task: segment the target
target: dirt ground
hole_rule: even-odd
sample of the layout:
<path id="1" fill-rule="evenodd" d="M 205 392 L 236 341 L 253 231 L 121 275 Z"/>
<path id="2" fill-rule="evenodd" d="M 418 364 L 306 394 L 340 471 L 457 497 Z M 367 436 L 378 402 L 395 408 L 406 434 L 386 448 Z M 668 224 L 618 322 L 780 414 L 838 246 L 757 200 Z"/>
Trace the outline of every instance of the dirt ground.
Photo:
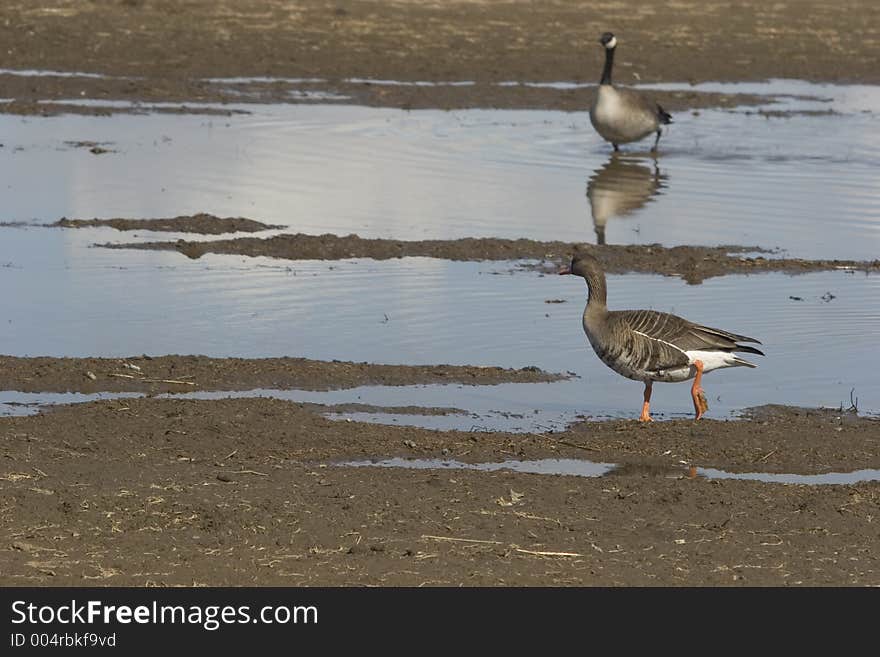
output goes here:
<path id="1" fill-rule="evenodd" d="M 123 359 L 105 358 L 83 358 L 17 357 L 0 355 L 3 389 L 27 392 L 78 392 L 83 393 L 132 391 L 149 393 L 184 392 L 195 390 L 245 390 L 261 388 L 319 390 L 342 389 L 370 385 L 395 386 L 440 383 L 459 383 L 473 385 L 550 382 L 568 378 L 567 374 L 547 373 L 536 367 L 509 369 L 484 365 L 457 366 L 451 365 L 386 365 L 337 361 L 330 362 L 300 358 L 267 358 L 263 359 L 209 358 L 202 356 L 135 356 Z"/>
<path id="2" fill-rule="evenodd" d="M 524 259 L 544 261 L 538 265 L 523 265 L 553 274 L 577 252 L 587 251 L 597 256 L 608 273 L 616 274 L 637 272 L 677 276 L 692 284 L 697 284 L 711 277 L 733 274 L 748 274 L 768 272 L 783 272 L 791 274 L 843 269 L 868 273 L 880 271 L 880 261 L 822 260 L 737 255 L 769 252 L 759 247 L 730 245 L 716 247 L 694 246 L 666 247 L 660 244 L 638 245 L 604 245 L 597 247 L 586 244 L 559 242 L 544 242 L 526 239 L 474 238 L 411 241 L 387 239 L 368 239 L 353 235 L 341 236 L 331 235 L 284 234 L 267 238 L 245 237 L 206 241 L 171 241 L 104 244 L 105 248 L 122 249 L 175 250 L 191 258 L 198 258 L 207 253 L 264 256 L 293 260 L 336 260 L 350 258 L 386 259 L 419 256 L 461 261 L 507 261 Z"/>
<path id="3" fill-rule="evenodd" d="M 255 232 L 282 227 L 265 224 L 261 222 L 241 217 L 226 217 L 222 218 L 207 214 L 194 215 L 155 219 L 132 219 L 122 218 L 100 219 L 73 219 L 63 218 L 50 225 L 63 228 L 81 228 L 107 226 L 120 231 L 149 230 L 149 231 L 195 233 L 203 235 L 215 235 L 238 232 Z"/>
<path id="4" fill-rule="evenodd" d="M 294 403 L 269 400 L 179 401 L 153 398 L 107 401 L 63 408 L 32 417 L 3 419 L 0 518 L 0 585 L 145 585 L 867 585 L 880 585 L 880 489 L 876 483 L 850 486 L 808 486 L 691 478 L 682 462 L 742 471 L 807 472 L 880 467 L 880 422 L 841 414 L 782 410 L 760 422 L 672 421 L 642 427 L 627 421 L 578 425 L 563 434 L 535 435 L 447 432 L 331 421 Z M 599 478 L 480 472 L 339 467 L 332 464 L 382 455 L 484 461 L 565 457 L 624 464 L 619 473 Z"/>
<path id="5" fill-rule="evenodd" d="M 25 417 L 0 417 L 0 586 L 31 585 L 880 585 L 880 483 L 809 486 L 693 477 L 690 465 L 731 471 L 814 474 L 880 468 L 880 421 L 845 411 L 769 408 L 735 421 L 584 422 L 560 433 L 443 432 L 327 419 L 322 413 L 339 408 L 264 399 L 191 400 L 155 397 L 158 393 L 267 387 L 321 390 L 371 384 L 540 382 L 559 378 L 536 368 L 428 365 L 416 367 L 287 359 L 243 360 L 180 356 L 65 359 L 0 356 L 0 389 L 30 392 L 138 392 L 145 396 L 64 406 Z M 0 3 L 1 68 L 105 73 L 107 78 L 0 74 L 4 112 L 28 114 L 111 111 L 42 101 L 88 98 L 152 102 L 289 101 L 289 85 L 273 82 L 213 83 L 205 79 L 255 75 L 321 79 L 300 87 L 349 95 L 348 102 L 399 107 L 541 107 L 583 111 L 591 89 L 558 90 L 496 84 L 507 81 L 596 81 L 602 64 L 597 35 L 611 29 L 621 39 L 616 74 L 619 83 L 792 78 L 836 82 L 880 83 L 880 3 L 867 0 L 774 2 L 589 2 L 277 0 L 16 0 Z M 216 241 L 211 247 L 275 244 L 284 258 L 305 247 L 339 257 L 436 249 L 442 257 L 501 254 L 555 259 L 572 245 L 498 241 L 458 246 L 321 236 L 312 244 L 292 236 L 281 241 Z M 473 463 L 514 459 L 573 458 L 620 465 L 613 473 L 595 478 L 454 470 L 354 468 L 339 463 L 392 457 L 453 459 Z M 726 253 L 700 247 L 651 251 L 645 246 L 602 250 L 610 271 L 652 261 L 651 271 L 681 275 L 692 283 L 725 271 Z M 686 91 L 657 95 L 671 109 L 749 103 L 749 98 Z M 474 81 L 474 85 L 394 87 L 353 80 Z M 204 247 L 189 241 L 169 246 L 198 257 Z M 750 258 L 745 266 L 768 270 L 770 259 Z M 216 230 L 262 229 L 238 222 Z M 397 412 L 451 412 L 455 410 L 400 408 Z"/>
<path id="6" fill-rule="evenodd" d="M 0 67 L 99 73 L 114 77 L 100 79 L 0 76 L 4 97 L 16 99 L 5 110 L 19 113 L 98 112 L 110 110 L 69 106 L 57 108 L 35 103 L 42 99 L 99 98 L 184 102 L 228 100 L 290 100 L 286 88 L 269 82 L 245 85 L 246 94 L 231 96 L 204 78 L 255 76 L 321 79 L 303 89 L 321 89 L 349 95 L 358 103 L 403 107 L 543 107 L 581 111 L 589 102 L 590 89 L 560 90 L 496 86 L 497 82 L 597 81 L 603 56 L 596 39 L 607 29 L 618 34 L 617 83 L 658 82 L 742 81 L 781 77 L 840 82 L 880 82 L 880 5 L 872 0 L 759 2 L 735 3 L 719 0 L 689 0 L 636 2 L 469 0 L 438 2 L 431 0 L 299 0 L 50 0 L 38 3 L 21 0 L 0 3 L 0 41 L 5 45 Z M 711 105 L 743 104 L 749 100 L 679 91 L 656 96 L 670 110 Z M 363 78 L 380 80 L 476 82 L 472 87 L 395 87 L 343 82 Z"/>

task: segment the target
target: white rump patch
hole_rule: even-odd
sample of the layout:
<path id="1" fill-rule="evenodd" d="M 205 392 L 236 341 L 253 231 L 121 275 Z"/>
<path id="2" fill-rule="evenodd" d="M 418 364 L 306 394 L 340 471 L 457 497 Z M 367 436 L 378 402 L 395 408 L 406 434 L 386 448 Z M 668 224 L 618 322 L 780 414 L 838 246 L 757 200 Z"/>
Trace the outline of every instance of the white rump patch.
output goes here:
<path id="1" fill-rule="evenodd" d="M 737 357 L 732 353 L 716 351 L 691 350 L 685 352 L 689 359 L 691 365 L 697 360 L 703 361 L 704 369 L 704 373 L 717 369 L 729 367 L 734 367 L 740 365 L 737 361 Z"/>

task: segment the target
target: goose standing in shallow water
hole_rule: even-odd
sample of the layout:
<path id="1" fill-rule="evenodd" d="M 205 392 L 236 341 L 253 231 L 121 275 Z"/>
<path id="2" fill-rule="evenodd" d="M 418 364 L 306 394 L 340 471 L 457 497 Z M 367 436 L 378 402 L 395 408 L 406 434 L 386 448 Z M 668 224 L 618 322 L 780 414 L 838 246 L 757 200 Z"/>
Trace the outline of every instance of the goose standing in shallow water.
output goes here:
<path id="1" fill-rule="evenodd" d="M 719 329 L 698 325 L 675 315 L 649 310 L 608 311 L 606 303 L 606 278 L 598 260 L 590 255 L 580 255 L 573 258 L 570 266 L 559 271 L 559 274 L 572 274 L 585 278 L 590 296 L 583 315 L 583 328 L 596 354 L 609 367 L 626 378 L 645 382 L 644 399 L 640 421 L 651 421 L 649 406 L 653 382 L 681 382 L 694 378 L 691 392 L 697 421 L 709 409 L 701 385 L 702 375 L 715 369 L 741 366 L 758 367 L 733 353 L 740 352 L 764 355 L 759 349 L 738 343 L 749 342 L 760 344 L 758 340 Z"/>
<path id="2" fill-rule="evenodd" d="M 590 110 L 591 123 L 601 137 L 612 144 L 615 151 L 619 151 L 619 144 L 639 141 L 655 131 L 657 136 L 651 151 L 656 151 L 661 134 L 660 125 L 672 123 L 672 118 L 660 105 L 634 90 L 614 87 L 612 83 L 612 72 L 615 49 L 617 44 L 616 36 L 606 31 L 598 41 L 605 47 L 605 61 L 600 83 Z"/>

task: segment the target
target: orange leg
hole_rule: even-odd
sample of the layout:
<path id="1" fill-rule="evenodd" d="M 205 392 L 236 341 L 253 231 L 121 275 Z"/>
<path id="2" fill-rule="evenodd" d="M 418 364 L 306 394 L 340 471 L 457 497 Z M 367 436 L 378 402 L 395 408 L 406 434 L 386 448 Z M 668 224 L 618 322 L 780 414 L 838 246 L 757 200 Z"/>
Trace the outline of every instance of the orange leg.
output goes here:
<path id="1" fill-rule="evenodd" d="M 644 398 L 644 402 L 639 420 L 643 422 L 648 422 L 653 421 L 649 414 L 650 399 L 652 390 L 652 381 L 645 382 Z"/>
<path id="2" fill-rule="evenodd" d="M 708 403 L 701 385 L 701 381 L 704 365 L 701 360 L 697 360 L 693 363 L 696 370 L 696 375 L 692 387 L 692 397 L 696 414 L 694 419 L 699 420 L 708 409 Z"/>

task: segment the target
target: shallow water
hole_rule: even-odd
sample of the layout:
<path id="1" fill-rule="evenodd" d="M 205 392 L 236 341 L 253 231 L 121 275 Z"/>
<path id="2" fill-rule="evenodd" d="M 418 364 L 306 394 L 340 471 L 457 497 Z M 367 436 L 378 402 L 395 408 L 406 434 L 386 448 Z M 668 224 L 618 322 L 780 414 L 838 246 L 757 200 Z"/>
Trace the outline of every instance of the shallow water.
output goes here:
<path id="1" fill-rule="evenodd" d="M 585 295 L 582 280 L 510 272 L 514 263 L 455 263 L 425 258 L 320 262 L 208 255 L 194 262 L 175 252 L 115 251 L 90 247 L 94 242 L 166 239 L 194 236 L 103 228 L 63 230 L 31 226 L 65 217 L 158 217 L 201 212 L 252 217 L 294 231 L 416 239 L 481 235 L 625 243 L 748 244 L 785 247 L 792 256 L 874 258 L 880 253 L 880 140 L 876 115 L 880 100 L 871 88 L 800 84 L 776 88 L 789 102 L 829 107 L 840 114 L 772 119 L 730 111 L 680 112 L 656 160 L 641 154 L 612 158 L 583 113 L 477 110 L 456 112 L 395 110 L 342 106 L 240 106 L 253 114 L 224 117 L 181 115 L 0 117 L 0 173 L 4 182 L 4 220 L 29 222 L 27 227 L 0 227 L 0 352 L 19 355 L 116 356 L 175 353 L 250 357 L 287 355 L 376 362 L 535 365 L 551 371 L 575 371 L 581 379 L 527 386 L 376 388 L 345 391 L 337 401 L 459 407 L 478 416 L 350 416 L 448 428 L 478 426 L 516 430 L 559 429 L 577 416 L 633 417 L 641 401 L 641 385 L 616 376 L 594 357 L 579 326 Z M 793 277 L 780 274 L 724 277 L 691 287 L 676 279 L 637 275 L 609 277 L 611 307 L 649 307 L 758 337 L 768 355 L 757 370 L 738 369 L 710 374 L 705 381 L 711 416 L 723 417 L 742 408 L 769 403 L 849 407 L 851 389 L 863 412 L 880 413 L 876 341 L 880 315 L 879 278 L 839 271 Z M 658 418 L 692 413 L 687 386 L 656 385 L 653 407 Z M 98 155 L 70 145 L 73 141 L 100 141 L 115 152 Z"/>
<path id="2" fill-rule="evenodd" d="M 227 117 L 152 115 L 26 117 L 0 116 L 5 147 L 0 150 L 0 171 L 6 184 L 6 219 L 47 223 L 62 217 L 155 217 L 200 212 L 246 216 L 299 231 L 410 239 L 479 236 L 596 241 L 595 221 L 605 222 L 608 243 L 721 244 L 732 243 L 785 248 L 791 255 L 807 257 L 872 258 L 880 251 L 880 123 L 880 96 L 874 87 L 781 82 L 769 110 L 823 107 L 838 114 L 769 118 L 752 113 L 754 108 L 677 113 L 656 160 L 645 152 L 649 144 L 627 147 L 628 175 L 617 175 L 609 149 L 592 130 L 586 112 L 470 110 L 464 111 L 407 111 L 339 105 L 229 105 L 224 108 L 252 113 Z M 606 189 L 621 177 L 623 187 L 596 218 L 587 195 L 587 184 L 605 171 Z M 70 140 L 110 142 L 116 152 L 98 156 L 63 145 Z M 713 89 L 772 93 L 772 84 L 708 85 Z"/>
<path id="3" fill-rule="evenodd" d="M 535 365 L 550 371 L 575 371 L 581 378 L 552 384 L 381 388 L 325 399 L 302 399 L 324 403 L 356 401 L 380 405 L 450 406 L 478 412 L 544 413 L 538 423 L 556 428 L 580 414 L 602 417 L 632 417 L 641 402 L 641 384 L 621 378 L 598 361 L 582 333 L 580 317 L 586 297 L 584 283 L 572 277 L 543 276 L 533 273 L 507 273 L 508 263 L 453 263 L 421 257 L 390 261 L 302 262 L 287 264 L 272 260 L 209 256 L 193 262 L 175 253 L 136 252 L 132 262 L 120 264 L 117 251 L 89 251 L 101 256 L 81 262 L 60 246 L 34 264 L 0 268 L 0 295 L 6 299 L 0 318 L 0 342 L 8 354 L 65 356 L 191 353 L 215 356 L 261 357 L 291 355 L 316 358 L 397 363 L 491 364 L 515 367 Z M 761 338 L 767 358 L 752 357 L 759 369 L 740 368 L 711 373 L 704 379 L 712 417 L 723 417 L 737 409 L 769 403 L 848 407 L 852 388 L 863 412 L 880 412 L 880 380 L 876 375 L 876 328 L 880 323 L 880 277 L 829 271 L 793 277 L 782 274 L 722 277 L 692 287 L 677 279 L 640 275 L 611 276 L 608 283 L 612 307 L 652 307 Z M 687 385 L 655 385 L 653 409 L 659 418 L 692 413 Z M 61 240 L 62 231 L 45 233 Z"/>
<path id="4" fill-rule="evenodd" d="M 53 406 L 84 403 L 94 401 L 143 397 L 141 393 L 118 392 L 84 393 L 50 393 L 46 392 L 34 393 L 26 393 L 18 391 L 0 391 L 0 416 L 23 416 L 39 414 L 43 409 Z"/>
<path id="5" fill-rule="evenodd" d="M 589 478 L 627 474 L 627 466 L 576 459 L 546 459 L 530 461 L 511 460 L 500 462 L 470 463 L 441 459 L 407 459 L 396 457 L 383 460 L 342 462 L 331 464 L 338 467 L 378 467 L 411 469 L 448 470 L 466 469 L 487 472 L 503 470 L 530 474 L 589 477 Z M 863 482 L 880 481 L 880 470 L 869 469 L 840 473 L 835 472 L 811 475 L 755 472 L 747 473 L 734 473 L 716 469 L 696 467 L 692 473 L 686 468 L 639 467 L 634 469 L 640 474 L 654 474 L 658 476 L 695 477 L 710 479 L 732 479 L 773 483 L 805 485 L 849 485 Z"/>

